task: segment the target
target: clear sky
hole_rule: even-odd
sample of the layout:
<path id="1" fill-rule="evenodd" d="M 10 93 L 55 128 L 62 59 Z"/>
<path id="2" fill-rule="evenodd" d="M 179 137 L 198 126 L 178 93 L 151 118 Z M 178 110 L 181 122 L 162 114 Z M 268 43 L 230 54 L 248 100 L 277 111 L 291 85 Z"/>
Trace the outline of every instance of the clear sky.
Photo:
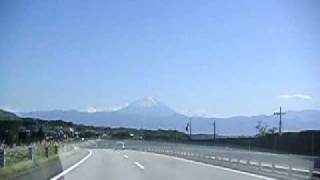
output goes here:
<path id="1" fill-rule="evenodd" d="M 90 107 L 103 108 L 117 106 L 130 102 L 142 97 L 151 95 L 179 112 L 217 116 L 264 114 L 270 114 L 281 105 L 287 110 L 320 109 L 320 1 L 316 0 L 270 0 L 266 1 L 254 0 L 245 1 L 235 0 L 208 1 L 138 0 L 103 0 L 99 1 L 59 0 L 50 1 L 36 0 L 23 1 L 0 0 L 0 107 L 17 111 L 61 109 L 70 109 L 85 110 Z"/>

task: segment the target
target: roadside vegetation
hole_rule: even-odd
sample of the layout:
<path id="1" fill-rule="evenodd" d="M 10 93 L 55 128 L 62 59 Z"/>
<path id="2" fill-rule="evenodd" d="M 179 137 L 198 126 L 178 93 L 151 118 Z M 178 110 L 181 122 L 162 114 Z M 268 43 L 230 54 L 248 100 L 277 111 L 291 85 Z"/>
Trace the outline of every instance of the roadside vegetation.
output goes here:
<path id="1" fill-rule="evenodd" d="M 56 144 L 37 144 L 35 148 L 34 159 L 31 158 L 31 154 L 27 146 L 22 146 L 6 149 L 6 166 L 0 169 L 0 179 L 3 179 L 14 176 L 17 176 L 30 170 L 37 167 L 49 165 L 57 162 L 63 158 L 73 154 L 79 150 L 75 148 L 71 148 L 71 145 L 66 144 L 65 146 L 68 146 L 68 148 L 64 148 L 65 150 L 59 152 L 57 147 L 63 147 L 63 144 L 58 145 Z M 46 152 L 48 149 L 48 153 Z"/>

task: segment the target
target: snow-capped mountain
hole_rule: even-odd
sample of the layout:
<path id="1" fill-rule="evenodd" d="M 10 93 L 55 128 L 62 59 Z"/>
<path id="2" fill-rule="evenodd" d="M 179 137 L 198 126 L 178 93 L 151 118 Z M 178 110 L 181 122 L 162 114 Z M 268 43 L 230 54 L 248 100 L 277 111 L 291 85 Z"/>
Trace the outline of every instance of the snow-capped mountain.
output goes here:
<path id="1" fill-rule="evenodd" d="M 157 117 L 161 117 L 170 116 L 176 114 L 176 112 L 160 102 L 156 99 L 150 96 L 149 96 L 138 100 L 119 110 L 119 112 L 123 113 L 140 115 L 144 116 Z"/>
<path id="2" fill-rule="evenodd" d="M 76 123 L 80 123 L 90 125 L 118 127 L 144 128 L 149 129 L 184 129 L 187 118 L 186 116 L 177 113 L 173 110 L 159 101 L 155 98 L 149 96 L 137 100 L 117 110 L 113 111 L 96 111 L 96 110 L 88 112 L 81 112 L 72 110 L 68 111 L 63 110 L 45 111 L 41 111 L 22 113 L 19 114 L 20 116 L 38 118 L 52 120 L 56 120 L 61 119 L 67 121 L 71 121 Z"/>

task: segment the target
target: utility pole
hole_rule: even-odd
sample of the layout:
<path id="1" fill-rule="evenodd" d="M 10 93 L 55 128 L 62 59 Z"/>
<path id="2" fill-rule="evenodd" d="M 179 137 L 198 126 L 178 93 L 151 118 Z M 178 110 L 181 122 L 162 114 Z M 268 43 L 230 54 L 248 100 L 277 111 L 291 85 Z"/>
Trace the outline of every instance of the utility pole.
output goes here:
<path id="1" fill-rule="evenodd" d="M 177 140 L 177 132 L 176 127 L 174 131 L 175 137 L 175 143 Z"/>
<path id="2" fill-rule="evenodd" d="M 314 156 L 314 132 L 311 132 L 311 155 Z"/>
<path id="3" fill-rule="evenodd" d="M 214 119 L 213 126 L 213 140 L 215 143 L 216 137 L 216 122 Z"/>
<path id="4" fill-rule="evenodd" d="M 276 115 L 280 117 L 279 124 L 279 135 L 281 135 L 282 131 L 282 115 L 286 114 L 283 112 L 282 113 L 282 109 L 280 105 L 280 111 L 279 112 L 275 112 L 274 115 Z"/>
<path id="5" fill-rule="evenodd" d="M 191 139 L 192 131 L 192 117 L 190 117 L 189 124 L 190 127 L 189 132 L 190 137 Z"/>

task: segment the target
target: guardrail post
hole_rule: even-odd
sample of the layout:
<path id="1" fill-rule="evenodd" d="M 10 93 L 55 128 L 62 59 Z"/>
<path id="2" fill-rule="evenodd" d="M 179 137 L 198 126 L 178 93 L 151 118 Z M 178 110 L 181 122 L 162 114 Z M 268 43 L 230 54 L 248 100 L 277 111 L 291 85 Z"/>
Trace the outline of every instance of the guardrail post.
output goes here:
<path id="1" fill-rule="evenodd" d="M 35 161 L 35 157 L 36 159 L 35 155 L 36 157 L 35 148 L 34 146 L 30 146 L 28 147 L 29 155 L 30 159 L 33 161 Z"/>
<path id="2" fill-rule="evenodd" d="M 58 147 L 58 154 L 60 155 L 62 153 L 62 149 L 60 144 Z"/>
<path id="3" fill-rule="evenodd" d="M 48 159 L 49 157 L 49 147 L 45 147 L 45 155 Z"/>
<path id="4" fill-rule="evenodd" d="M 320 173 L 319 175 L 320 167 L 320 158 L 316 158 L 318 159 L 314 159 L 313 167 L 311 167 L 311 178 L 320 179 Z"/>
<path id="5" fill-rule="evenodd" d="M 263 170 L 262 169 L 261 161 L 258 161 L 259 171 Z"/>
<path id="6" fill-rule="evenodd" d="M 54 147 L 54 153 L 57 154 L 58 154 L 58 146 L 56 144 Z"/>
<path id="7" fill-rule="evenodd" d="M 5 167 L 6 161 L 5 154 L 6 156 L 5 149 L 4 148 L 0 148 L 0 167 Z"/>
<path id="8" fill-rule="evenodd" d="M 272 164 L 272 172 L 276 171 L 275 170 L 275 165 L 272 161 L 271 166 Z"/>
<path id="9" fill-rule="evenodd" d="M 292 175 L 292 167 L 293 166 L 289 165 L 289 176 L 291 179 Z"/>

